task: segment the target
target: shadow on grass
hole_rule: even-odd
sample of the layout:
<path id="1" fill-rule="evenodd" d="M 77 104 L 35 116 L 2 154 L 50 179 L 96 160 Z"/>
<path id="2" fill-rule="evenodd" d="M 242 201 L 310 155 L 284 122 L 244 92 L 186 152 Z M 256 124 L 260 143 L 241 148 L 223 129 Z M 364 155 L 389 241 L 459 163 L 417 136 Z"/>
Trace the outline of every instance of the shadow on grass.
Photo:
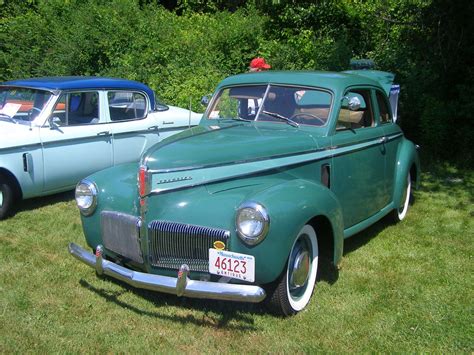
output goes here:
<path id="1" fill-rule="evenodd" d="M 15 212 L 29 211 L 44 207 L 58 203 L 62 202 L 66 202 L 70 201 L 74 199 L 74 190 L 63 192 L 52 195 L 32 198 L 33 199 L 27 199 L 20 202 L 18 204 Z"/>
<path id="2" fill-rule="evenodd" d="M 170 295 L 134 288 L 117 280 L 101 276 L 102 278 L 121 285 L 124 290 L 111 292 L 94 286 L 82 279 L 79 281 L 80 285 L 88 289 L 109 301 L 114 303 L 137 314 L 168 320 L 184 324 L 191 323 L 201 326 L 207 326 L 216 328 L 220 328 L 242 330 L 257 330 L 252 314 L 263 313 L 263 306 L 245 303 L 225 301 L 216 301 L 195 299 Z M 157 311 L 147 311 L 139 308 L 129 303 L 120 300 L 120 296 L 127 292 L 131 292 L 149 301 L 156 307 Z M 205 313 L 201 316 L 190 314 L 184 316 L 176 315 L 171 315 L 158 311 L 165 306 L 172 306 L 195 311 L 198 310 Z"/>
<path id="3" fill-rule="evenodd" d="M 372 239 L 376 237 L 385 229 L 393 224 L 388 215 L 364 230 L 352 236 L 344 241 L 344 256 L 364 246 L 369 243 Z"/>
<path id="4" fill-rule="evenodd" d="M 469 200 L 472 204 L 474 200 L 474 175 L 472 170 L 465 169 L 459 170 L 450 166 L 440 164 L 436 166 L 430 166 L 428 170 L 423 174 L 422 189 L 424 192 L 433 193 L 442 192 L 449 193 L 449 195 L 460 199 L 464 196 L 469 196 Z"/>

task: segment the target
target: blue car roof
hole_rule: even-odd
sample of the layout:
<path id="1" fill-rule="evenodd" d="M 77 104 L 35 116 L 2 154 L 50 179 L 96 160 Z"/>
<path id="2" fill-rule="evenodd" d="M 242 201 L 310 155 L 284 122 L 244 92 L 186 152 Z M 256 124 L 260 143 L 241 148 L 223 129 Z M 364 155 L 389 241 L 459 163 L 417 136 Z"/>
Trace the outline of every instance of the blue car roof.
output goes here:
<path id="1" fill-rule="evenodd" d="M 117 78 L 101 77 L 69 76 L 71 77 L 48 77 L 14 80 L 1 83 L 1 86 L 12 86 L 33 88 L 38 89 L 42 89 L 50 91 L 65 90 L 90 89 L 129 89 L 142 91 L 146 93 L 149 97 L 152 110 L 155 109 L 155 98 L 153 90 L 146 85 L 142 83 L 130 80 Z"/>

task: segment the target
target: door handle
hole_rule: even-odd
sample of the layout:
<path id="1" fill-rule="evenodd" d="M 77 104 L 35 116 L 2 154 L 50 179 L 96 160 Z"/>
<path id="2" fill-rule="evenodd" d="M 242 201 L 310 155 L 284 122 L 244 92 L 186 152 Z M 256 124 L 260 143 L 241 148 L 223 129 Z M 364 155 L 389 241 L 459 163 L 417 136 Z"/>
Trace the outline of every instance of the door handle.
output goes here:
<path id="1" fill-rule="evenodd" d="M 110 131 L 104 131 L 97 133 L 97 136 L 106 136 L 110 135 Z"/>
<path id="2" fill-rule="evenodd" d="M 383 144 L 387 142 L 388 141 L 387 137 L 383 136 L 385 137 L 383 137 L 379 139 L 379 143 Z"/>
<path id="3" fill-rule="evenodd" d="M 148 130 L 151 130 L 149 131 L 154 130 L 158 130 L 159 127 L 155 125 L 155 126 L 148 127 Z"/>

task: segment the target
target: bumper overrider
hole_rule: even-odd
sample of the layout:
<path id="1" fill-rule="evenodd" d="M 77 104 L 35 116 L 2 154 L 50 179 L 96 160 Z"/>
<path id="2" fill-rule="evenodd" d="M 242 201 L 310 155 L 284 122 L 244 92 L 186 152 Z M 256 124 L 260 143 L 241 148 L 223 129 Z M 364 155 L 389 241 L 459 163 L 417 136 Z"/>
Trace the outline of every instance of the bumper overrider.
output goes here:
<path id="1" fill-rule="evenodd" d="M 77 259 L 96 270 L 97 274 L 101 275 L 103 274 L 124 282 L 134 287 L 144 289 L 194 298 L 235 301 L 256 303 L 262 301 L 266 296 L 264 289 L 258 286 L 192 280 L 188 278 L 189 268 L 185 263 L 180 267 L 177 278 L 134 271 L 103 258 L 103 247 L 98 245 L 95 255 L 91 253 L 74 243 L 70 243 L 68 247 L 70 254 Z"/>

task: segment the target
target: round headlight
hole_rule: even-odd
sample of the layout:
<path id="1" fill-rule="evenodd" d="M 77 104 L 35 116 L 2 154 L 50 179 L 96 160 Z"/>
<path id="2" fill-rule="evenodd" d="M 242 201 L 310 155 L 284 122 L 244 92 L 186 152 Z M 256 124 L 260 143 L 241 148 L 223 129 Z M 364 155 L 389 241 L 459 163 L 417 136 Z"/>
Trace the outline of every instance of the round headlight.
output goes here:
<path id="1" fill-rule="evenodd" d="M 263 240 L 268 232 L 270 220 L 265 207 L 258 203 L 249 201 L 244 203 L 238 208 L 236 216 L 236 226 L 239 237 L 246 243 L 250 245 L 255 245 Z"/>
<path id="2" fill-rule="evenodd" d="M 78 207 L 83 215 L 88 216 L 92 214 L 95 210 L 97 203 L 97 189 L 96 185 L 92 182 L 88 180 L 84 179 L 76 185 L 75 196 L 76 202 Z"/>

